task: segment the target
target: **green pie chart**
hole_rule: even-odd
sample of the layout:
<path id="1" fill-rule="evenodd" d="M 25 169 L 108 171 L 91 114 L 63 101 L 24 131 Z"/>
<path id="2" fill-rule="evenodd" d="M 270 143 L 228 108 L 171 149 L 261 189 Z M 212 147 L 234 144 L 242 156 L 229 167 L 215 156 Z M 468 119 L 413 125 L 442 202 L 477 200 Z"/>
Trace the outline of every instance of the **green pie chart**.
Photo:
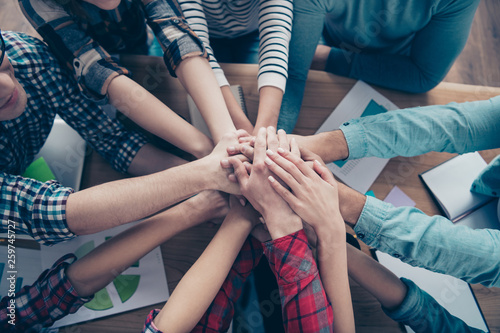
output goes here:
<path id="1" fill-rule="evenodd" d="M 122 303 L 124 303 L 132 297 L 137 290 L 140 280 L 140 275 L 123 274 L 118 276 L 113 280 L 113 284 L 119 296 Z M 101 311 L 110 309 L 114 307 L 112 300 L 106 288 L 104 288 L 94 294 L 94 298 L 90 301 L 83 305 L 90 310 Z M 78 259 L 87 254 L 95 248 L 95 244 L 93 240 L 82 245 L 74 252 Z M 132 267 L 139 267 L 139 261 L 132 265 Z M 106 237 L 106 241 L 111 238 L 112 237 Z"/>

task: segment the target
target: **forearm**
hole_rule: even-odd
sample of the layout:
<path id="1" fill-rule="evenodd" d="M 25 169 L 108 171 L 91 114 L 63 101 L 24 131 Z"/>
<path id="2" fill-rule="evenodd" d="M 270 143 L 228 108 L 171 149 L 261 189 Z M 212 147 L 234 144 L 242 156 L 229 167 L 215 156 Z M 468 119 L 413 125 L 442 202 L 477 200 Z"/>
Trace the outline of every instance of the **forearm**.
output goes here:
<path id="1" fill-rule="evenodd" d="M 207 124 L 215 144 L 219 142 L 224 133 L 236 130 L 230 115 L 220 88 L 208 61 L 204 58 L 198 57 L 193 57 L 183 60 L 176 70 L 176 74 L 181 82 L 193 99 Z"/>
<path id="2" fill-rule="evenodd" d="M 187 163 L 187 161 L 177 156 L 160 149 L 150 144 L 146 144 L 139 150 L 129 166 L 127 172 L 134 176 L 141 176 L 163 171 L 167 169 Z"/>
<path id="3" fill-rule="evenodd" d="M 500 97 L 496 97 L 489 100 L 437 106 L 420 107 L 388 112 L 374 116 L 353 119 L 340 127 L 345 137 L 349 150 L 349 159 L 355 159 L 370 156 L 389 158 L 396 156 L 414 156 L 432 151 L 456 153 L 464 153 L 479 150 L 489 149 L 498 147 L 498 134 L 500 130 Z"/>
<path id="4" fill-rule="evenodd" d="M 68 227 L 72 232 L 78 235 L 94 233 L 146 217 L 162 209 L 202 191 L 208 189 L 217 189 L 211 178 L 199 172 L 206 169 L 207 165 L 203 159 L 147 176 L 125 179 L 112 182 L 85 189 L 69 195 L 66 207 L 66 215 Z"/>
<path id="5" fill-rule="evenodd" d="M 320 156 L 323 161 L 327 163 L 348 158 L 349 154 L 347 143 L 342 131 L 338 130 L 324 132 L 308 136 L 292 135 L 297 141 L 300 147 L 303 147 Z"/>
<path id="6" fill-rule="evenodd" d="M 113 79 L 109 85 L 108 90 L 109 99 L 111 104 L 141 127 L 167 141 L 199 158 L 209 154 L 213 146 L 211 140 L 191 125 L 170 109 L 140 85 L 125 76 L 121 75 Z"/>
<path id="7" fill-rule="evenodd" d="M 355 332 L 353 311 L 348 276 L 346 247 L 345 246 L 345 228 L 334 231 L 335 227 L 326 226 L 322 229 L 317 231 L 318 239 L 318 256 L 320 276 L 329 299 L 332 305 L 334 317 L 334 332 Z"/>
<path id="8" fill-rule="evenodd" d="M 107 285 L 118 275 L 156 247 L 160 245 L 178 233 L 202 222 L 207 218 L 201 212 L 193 209 L 192 204 L 189 200 L 149 218 L 130 228 L 109 240 L 67 268 L 66 274 L 78 293 L 82 297 L 90 296 Z"/>
<path id="9" fill-rule="evenodd" d="M 163 332 L 184 332 L 191 331 L 195 326 L 209 306 L 219 290 L 225 279 L 239 251 L 251 229 L 251 224 L 239 215 L 230 213 L 213 239 L 201 256 L 181 280 L 164 307 L 154 320 L 156 326 Z"/>
<path id="10" fill-rule="evenodd" d="M 283 96 L 283 91 L 277 87 L 271 86 L 265 86 L 260 89 L 259 94 L 259 103 L 258 114 L 257 119 L 255 124 L 254 135 L 255 135 L 259 128 L 264 127 L 272 126 L 276 128 L 278 120 L 281 104 Z"/>
<path id="11" fill-rule="evenodd" d="M 244 113 L 241 107 L 232 92 L 229 85 L 221 86 L 221 90 L 232 120 L 234 124 L 237 129 L 245 129 L 248 133 L 252 133 L 254 128 L 250 121 Z"/>
<path id="12" fill-rule="evenodd" d="M 376 261 L 361 251 L 347 243 L 347 259 L 349 276 L 377 299 L 385 309 L 396 309 L 403 301 L 407 292 L 407 286 L 393 273 Z"/>

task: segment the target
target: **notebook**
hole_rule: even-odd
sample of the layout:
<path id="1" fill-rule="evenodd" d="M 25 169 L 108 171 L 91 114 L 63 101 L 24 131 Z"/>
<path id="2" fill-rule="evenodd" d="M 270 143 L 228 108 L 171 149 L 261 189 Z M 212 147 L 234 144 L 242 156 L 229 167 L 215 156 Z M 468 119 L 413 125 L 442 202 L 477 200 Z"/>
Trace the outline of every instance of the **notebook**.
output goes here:
<path id="1" fill-rule="evenodd" d="M 488 165 L 478 152 L 474 152 L 457 156 L 419 175 L 445 216 L 453 222 L 461 221 L 476 211 L 490 204 L 494 205 L 495 198 L 471 192 L 470 190 L 473 182 L 481 172 Z M 491 222 L 498 222 L 494 215 Z"/>
<path id="2" fill-rule="evenodd" d="M 187 97 L 188 107 L 192 125 L 206 135 L 211 138 L 211 135 L 207 125 L 191 96 L 188 93 Z M 245 114 L 249 114 L 247 112 L 242 86 L 238 85 L 231 85 L 230 88 L 233 94 L 240 105 Z"/>

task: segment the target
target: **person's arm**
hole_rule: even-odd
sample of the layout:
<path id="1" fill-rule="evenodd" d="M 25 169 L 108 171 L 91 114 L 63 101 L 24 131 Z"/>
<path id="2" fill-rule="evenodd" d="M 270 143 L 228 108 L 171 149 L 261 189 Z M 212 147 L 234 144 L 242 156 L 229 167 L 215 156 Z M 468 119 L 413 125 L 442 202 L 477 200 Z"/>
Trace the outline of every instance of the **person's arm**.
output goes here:
<path id="1" fill-rule="evenodd" d="M 108 285 L 118 275 L 156 247 L 181 231 L 212 218 L 221 217 L 227 212 L 227 202 L 217 192 L 204 192 L 182 203 L 144 221 L 136 225 L 107 241 L 77 261 L 74 255 L 68 255 L 57 261 L 51 269 L 43 272 L 32 286 L 25 286 L 13 297 L 4 297 L 0 303 L 0 327 L 6 328 L 1 332 L 8 332 L 12 327 L 17 332 L 35 328 L 49 327 L 56 321 L 68 314 L 76 312 L 82 305 L 91 299 L 94 293 Z M 11 299 L 15 300 L 15 326 L 10 326 L 7 306 Z"/>
<path id="2" fill-rule="evenodd" d="M 66 274 L 77 292 L 82 297 L 90 296 L 110 283 L 115 277 L 152 250 L 180 232 L 206 221 L 224 216 L 227 211 L 227 202 L 218 192 L 210 191 L 205 191 L 183 202 L 149 218 L 133 226 L 107 241 L 67 268 Z"/>
<path id="3" fill-rule="evenodd" d="M 318 161 L 314 161 L 312 169 L 299 157 L 284 150 L 278 150 L 278 154 L 267 151 L 269 159 L 267 164 L 270 170 L 291 189 L 286 188 L 273 178 L 268 178 L 273 188 L 303 220 L 313 227 L 318 238 L 317 245 L 321 279 L 332 305 L 335 319 L 334 326 L 336 332 L 354 332 L 354 316 L 352 308 L 347 269 L 347 257 L 345 243 L 345 230 L 344 221 L 340 213 L 337 184 L 329 170 Z"/>
<path id="4" fill-rule="evenodd" d="M 469 34 L 475 12 L 480 0 L 473 1 L 457 1 L 446 4 L 445 8 L 432 8 L 437 12 L 423 28 L 415 33 L 410 48 L 410 55 L 363 53 L 356 53 L 345 49 L 333 47 L 330 51 L 324 70 L 332 73 L 357 79 L 384 87 L 414 93 L 423 93 L 433 88 L 442 81 L 465 45 Z"/>
<path id="5" fill-rule="evenodd" d="M 349 276 L 377 299 L 380 303 L 385 313 L 392 319 L 404 325 L 408 325 L 414 332 L 471 332 L 478 333 L 483 331 L 470 327 L 462 320 L 452 315 L 431 296 L 420 288 L 410 280 L 403 278 L 400 279 L 385 267 L 362 252 L 347 243 L 347 251 Z"/>
<path id="6" fill-rule="evenodd" d="M 114 62 L 108 53 L 85 32 L 70 14 L 57 4 L 48 4 L 44 1 L 34 0 L 23 0 L 20 5 L 25 15 L 43 38 L 59 61 L 72 71 L 80 88 L 88 98 L 105 103 L 108 99 L 111 104 L 143 128 L 173 144 L 197 157 L 202 157 L 208 154 L 213 147 L 211 140 L 180 117 L 145 89 L 126 76 L 128 71 Z M 170 41 L 175 45 L 175 41 Z"/>
<path id="7" fill-rule="evenodd" d="M 214 116 L 222 112 L 214 106 L 203 104 L 202 98 L 210 98 L 212 101 L 216 95 L 217 99 L 222 94 L 225 105 L 224 110 L 227 110 L 224 116 L 226 116 L 228 112 L 236 128 L 246 130 L 250 133 L 253 129 L 253 127 L 236 100 L 229 87 L 229 83 L 215 57 L 212 49 L 210 45 L 209 36 L 208 25 L 201 0 L 190 1 L 180 0 L 179 3 L 189 27 L 193 30 L 202 42 L 208 55 L 209 64 L 213 71 L 208 78 L 209 73 L 206 73 L 206 78 L 210 80 L 210 89 L 213 89 L 213 94 L 206 93 L 204 97 L 202 96 L 199 102 L 193 95 L 191 95 L 203 116 L 207 121 L 209 128 L 213 134 L 211 126 L 217 126 L 217 117 Z M 205 117 L 202 109 L 210 109 L 210 112 L 206 112 L 207 116 L 213 117 L 213 122 Z M 201 77 L 201 75 L 193 71 L 196 76 Z M 215 91 L 219 86 L 221 91 L 215 92 Z"/>
<path id="8" fill-rule="evenodd" d="M 303 138 L 297 137 L 298 143 L 319 154 L 327 163 L 335 160 L 348 158 L 353 159 L 372 156 L 384 158 L 390 158 L 396 156 L 414 156 L 432 151 L 456 153 L 465 153 L 480 150 L 490 149 L 499 147 L 498 136 L 500 129 L 500 96 L 488 100 L 412 108 L 387 112 L 382 114 L 354 119 L 344 123 L 339 130 L 323 133 Z"/>
<path id="9" fill-rule="evenodd" d="M 93 233 L 136 220 L 143 218 L 173 204 L 189 197 L 204 190 L 213 189 L 234 193 L 239 193 L 238 185 L 231 182 L 227 179 L 228 172 L 220 167 L 220 160 L 227 158 L 226 146 L 236 144 L 238 135 L 247 133 L 242 131 L 226 134 L 210 155 L 202 159 L 150 175 L 111 182 L 86 189 L 69 195 L 67 203 L 59 209 L 67 221 L 68 228 L 75 234 L 86 234 Z"/>
<path id="10" fill-rule="evenodd" d="M 163 308 L 154 319 L 154 326 L 157 330 L 170 333 L 191 331 L 203 315 L 218 293 L 240 250 L 255 223 L 255 215 L 250 207 L 241 207 L 236 200 L 233 200 L 231 209 L 217 233 L 203 253 L 181 280 Z"/>
<path id="11" fill-rule="evenodd" d="M 288 75 L 288 56 L 289 44 L 291 36 L 293 12 L 293 1 L 289 0 L 262 0 L 259 5 L 259 70 L 258 77 L 259 103 L 258 114 L 254 131 L 256 135 L 259 128 L 271 126 L 277 128 L 279 114 Z"/>
<path id="12" fill-rule="evenodd" d="M 233 318 L 235 304 L 240 296 L 246 279 L 258 264 L 263 253 L 262 244 L 253 237 L 248 237 L 233 264 L 229 273 L 212 303 L 209 307 L 192 332 L 225 332 L 229 327 Z"/>

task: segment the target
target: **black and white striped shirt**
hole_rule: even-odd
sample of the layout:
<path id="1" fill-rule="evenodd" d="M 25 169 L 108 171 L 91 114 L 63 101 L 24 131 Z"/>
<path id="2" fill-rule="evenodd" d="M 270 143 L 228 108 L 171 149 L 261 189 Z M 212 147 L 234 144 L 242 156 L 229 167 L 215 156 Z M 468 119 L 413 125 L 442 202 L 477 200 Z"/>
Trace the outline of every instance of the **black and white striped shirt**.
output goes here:
<path id="1" fill-rule="evenodd" d="M 273 86 L 285 91 L 288 66 L 288 47 L 291 35 L 293 12 L 293 0 L 178 0 L 183 12 L 190 26 L 203 42 L 209 54 L 209 59 L 220 86 L 229 85 L 222 70 L 216 61 L 209 43 L 209 31 L 211 37 L 222 38 L 235 38 L 249 33 L 259 29 L 260 44 L 259 51 L 259 63 L 258 88 L 265 86 Z"/>

